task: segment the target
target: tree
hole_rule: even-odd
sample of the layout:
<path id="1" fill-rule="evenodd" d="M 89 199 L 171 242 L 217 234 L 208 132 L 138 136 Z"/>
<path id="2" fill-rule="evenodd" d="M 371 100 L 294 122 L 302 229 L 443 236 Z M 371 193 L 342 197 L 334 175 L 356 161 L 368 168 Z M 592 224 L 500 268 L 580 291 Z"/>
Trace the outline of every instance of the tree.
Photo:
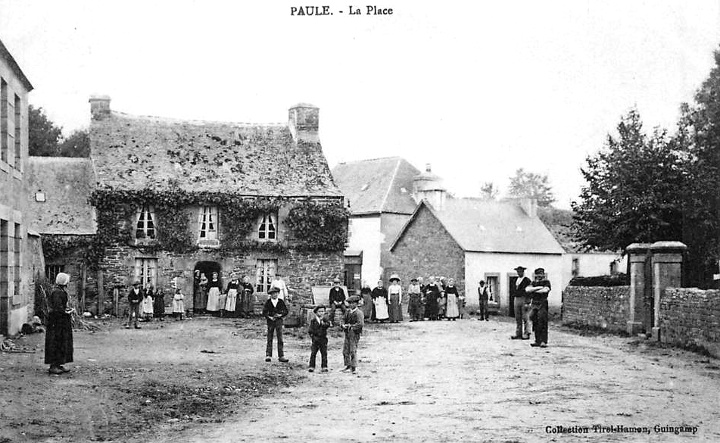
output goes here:
<path id="1" fill-rule="evenodd" d="M 64 157 L 89 157 L 90 153 L 89 132 L 86 130 L 76 130 L 59 144 L 58 151 L 58 155 Z"/>
<path id="2" fill-rule="evenodd" d="M 481 185 L 480 192 L 480 198 L 483 200 L 496 200 L 499 193 L 499 191 L 495 184 L 491 182 L 486 182 Z"/>
<path id="3" fill-rule="evenodd" d="M 538 206 L 543 207 L 549 206 L 556 201 L 549 183 L 548 176 L 524 171 L 521 167 L 516 172 L 515 176 L 510 178 L 509 195 L 518 198 L 533 198 L 537 200 Z"/>
<path id="4" fill-rule="evenodd" d="M 54 156 L 58 155 L 58 143 L 62 136 L 62 129 L 54 124 L 46 115 L 42 107 L 36 108 L 31 105 L 29 107 L 29 155 L 34 156 Z"/>
<path id="5" fill-rule="evenodd" d="M 31 104 L 29 107 L 29 155 L 34 156 L 86 157 L 89 157 L 90 153 L 89 132 L 86 130 L 76 130 L 68 138 L 63 138 L 62 133 L 62 128 L 55 125 L 47 116 L 42 108 L 34 108 Z"/>
<path id="6" fill-rule="evenodd" d="M 714 52 L 715 65 L 695 95 L 693 105 L 683 104 L 675 143 L 686 151 L 687 175 L 691 178 L 684 189 L 682 205 L 684 218 L 683 231 L 683 241 L 688 245 L 688 258 L 684 267 L 684 274 L 687 278 L 686 283 L 704 287 L 712 286 L 712 275 L 718 272 L 718 259 L 720 255 L 720 181 L 720 49 Z"/>
<path id="7" fill-rule="evenodd" d="M 643 130 L 640 114 L 633 109 L 618 123 L 616 136 L 608 135 L 606 145 L 598 153 L 587 158 L 586 165 L 581 171 L 587 183 L 581 190 L 581 203 L 573 202 L 574 226 L 577 238 L 586 249 L 622 250 L 631 243 L 682 239 L 682 209 L 679 203 L 682 199 L 682 189 L 687 181 L 681 155 L 675 142 L 668 137 L 665 131 L 656 129 L 649 139 Z"/>

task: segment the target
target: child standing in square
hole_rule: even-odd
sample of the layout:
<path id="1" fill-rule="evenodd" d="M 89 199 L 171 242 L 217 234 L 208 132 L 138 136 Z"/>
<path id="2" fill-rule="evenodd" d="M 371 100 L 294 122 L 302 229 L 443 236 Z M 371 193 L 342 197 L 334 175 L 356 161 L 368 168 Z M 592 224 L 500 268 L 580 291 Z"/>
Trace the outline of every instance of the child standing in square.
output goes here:
<path id="1" fill-rule="evenodd" d="M 184 296 L 179 288 L 177 288 L 173 297 L 173 315 L 176 319 L 183 320 L 184 310 L 185 312 L 184 305 Z"/>
<path id="2" fill-rule="evenodd" d="M 311 353 L 309 365 L 309 372 L 314 372 L 316 363 L 316 356 L 318 351 L 320 351 L 321 357 L 321 372 L 328 372 L 327 349 L 328 342 L 327 335 L 327 330 L 331 324 L 325 312 L 325 307 L 321 305 L 313 309 L 314 315 L 310 322 L 308 332 L 312 340 L 311 349 Z"/>

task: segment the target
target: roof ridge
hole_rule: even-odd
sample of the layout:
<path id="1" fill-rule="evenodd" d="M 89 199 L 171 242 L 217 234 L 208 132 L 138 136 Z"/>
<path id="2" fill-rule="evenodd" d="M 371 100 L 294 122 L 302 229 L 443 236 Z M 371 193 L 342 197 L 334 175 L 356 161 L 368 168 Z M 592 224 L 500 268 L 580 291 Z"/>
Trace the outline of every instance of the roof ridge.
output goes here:
<path id="1" fill-rule="evenodd" d="M 382 212 L 386 205 L 387 201 L 396 179 L 398 171 L 400 167 L 401 161 L 402 159 L 398 158 L 397 164 L 395 166 L 392 177 L 390 181 L 384 197 L 380 206 L 380 208 L 381 212 Z"/>
<path id="2" fill-rule="evenodd" d="M 386 157 L 382 157 L 367 159 L 360 160 L 356 160 L 345 162 L 338 162 L 337 165 L 344 165 L 362 163 L 373 161 L 382 160 L 399 160 L 406 161 L 405 159 L 399 156 L 390 156 Z"/>
<path id="3" fill-rule="evenodd" d="M 112 115 L 124 118 L 143 120 L 159 120 L 160 122 L 175 123 L 185 123 L 202 125 L 205 124 L 216 124 L 240 126 L 251 127 L 287 127 L 288 123 L 278 122 L 261 123 L 243 122 L 224 121 L 216 120 L 184 119 L 180 118 L 148 115 L 140 115 L 127 113 L 115 110 L 111 111 Z"/>

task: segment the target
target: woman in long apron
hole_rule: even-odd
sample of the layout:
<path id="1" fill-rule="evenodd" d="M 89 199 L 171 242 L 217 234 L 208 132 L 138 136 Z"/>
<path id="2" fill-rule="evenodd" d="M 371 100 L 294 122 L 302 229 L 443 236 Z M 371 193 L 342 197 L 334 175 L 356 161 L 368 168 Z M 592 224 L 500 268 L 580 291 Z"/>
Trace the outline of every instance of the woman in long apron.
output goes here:
<path id="1" fill-rule="evenodd" d="M 227 286 L 226 293 L 226 297 L 225 310 L 229 315 L 233 316 L 235 315 L 237 298 L 238 292 L 241 287 L 241 284 L 237 277 L 238 276 L 234 273 L 231 274 L 231 279 Z"/>
<path id="2" fill-rule="evenodd" d="M 454 321 L 460 316 L 459 307 L 459 293 L 457 288 L 454 284 L 454 279 L 450 278 L 446 287 L 445 286 L 446 302 L 446 310 L 445 315 L 448 320 Z"/>
<path id="3" fill-rule="evenodd" d="M 213 272 L 211 280 L 208 283 L 208 298 L 206 310 L 211 313 L 216 314 L 220 309 L 220 284 L 219 277 L 217 272 Z"/>
<path id="4" fill-rule="evenodd" d="M 383 287 L 383 281 L 379 279 L 377 287 L 372 290 L 373 303 L 375 310 L 375 321 L 385 322 L 389 319 L 388 304 L 388 293 L 387 289 Z"/>

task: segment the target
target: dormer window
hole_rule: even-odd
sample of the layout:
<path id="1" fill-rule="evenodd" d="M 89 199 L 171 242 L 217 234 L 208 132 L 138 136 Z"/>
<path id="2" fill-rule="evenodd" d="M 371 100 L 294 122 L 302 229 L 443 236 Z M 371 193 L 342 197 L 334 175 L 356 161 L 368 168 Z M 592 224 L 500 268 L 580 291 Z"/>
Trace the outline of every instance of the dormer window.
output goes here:
<path id="1" fill-rule="evenodd" d="M 139 211 L 136 226 L 136 230 L 135 234 L 137 239 L 147 238 L 150 239 L 154 239 L 156 236 L 155 222 L 154 215 L 151 208 L 149 206 L 145 206 Z"/>
<path id="2" fill-rule="evenodd" d="M 202 206 L 199 216 L 199 226 L 200 224 L 199 237 L 202 240 L 217 240 L 217 208 L 213 206 Z"/>
<path id="3" fill-rule="evenodd" d="M 260 220 L 258 231 L 258 239 L 262 241 L 277 241 L 277 216 L 274 214 L 265 214 Z"/>

